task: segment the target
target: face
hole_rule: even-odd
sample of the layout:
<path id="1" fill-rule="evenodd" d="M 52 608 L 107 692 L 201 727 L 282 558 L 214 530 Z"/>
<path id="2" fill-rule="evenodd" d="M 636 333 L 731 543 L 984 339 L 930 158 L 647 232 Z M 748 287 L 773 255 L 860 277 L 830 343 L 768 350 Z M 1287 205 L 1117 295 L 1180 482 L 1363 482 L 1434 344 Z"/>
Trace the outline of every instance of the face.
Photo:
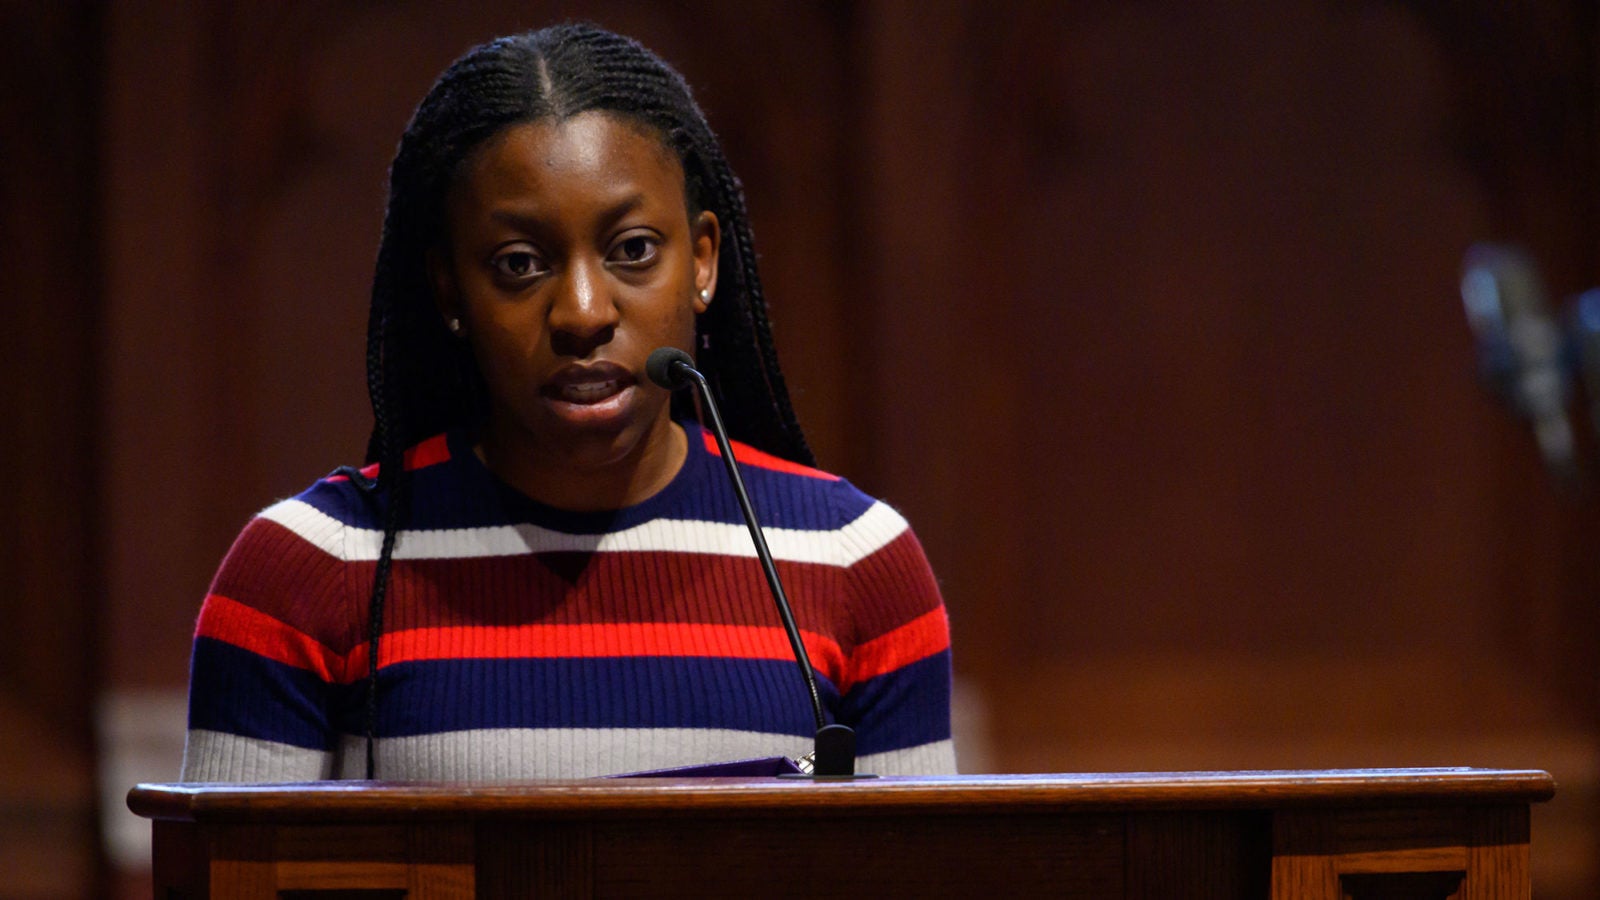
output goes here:
<path id="1" fill-rule="evenodd" d="M 644 128 L 606 113 L 590 112 L 561 121 L 512 125 L 471 154 L 446 199 L 447 241 L 430 255 L 429 266 L 441 315 L 458 320 L 491 393 L 491 416 L 484 438 L 486 456 L 495 448 L 528 463 L 570 474 L 639 465 L 665 450 L 671 434 L 669 393 L 649 382 L 644 366 L 650 351 L 665 345 L 692 351 L 695 315 L 707 308 L 700 291 L 713 295 L 720 234 L 715 216 L 708 212 L 689 218 L 681 164 L 660 139 Z"/>

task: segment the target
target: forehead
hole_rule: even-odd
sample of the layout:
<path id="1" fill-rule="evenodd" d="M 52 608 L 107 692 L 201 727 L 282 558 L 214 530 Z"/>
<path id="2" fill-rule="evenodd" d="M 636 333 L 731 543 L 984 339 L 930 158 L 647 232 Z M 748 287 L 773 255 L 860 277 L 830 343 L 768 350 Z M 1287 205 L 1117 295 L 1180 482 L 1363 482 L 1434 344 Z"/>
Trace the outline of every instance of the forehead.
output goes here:
<path id="1" fill-rule="evenodd" d="M 645 202 L 684 205 L 684 174 L 679 160 L 656 132 L 634 121 L 608 113 L 591 111 L 560 120 L 543 120 L 511 125 L 484 143 L 467 158 L 451 191 L 451 207 L 464 203 L 494 207 L 503 203 L 543 205 L 583 199 L 586 195 L 599 204 L 639 194 Z"/>

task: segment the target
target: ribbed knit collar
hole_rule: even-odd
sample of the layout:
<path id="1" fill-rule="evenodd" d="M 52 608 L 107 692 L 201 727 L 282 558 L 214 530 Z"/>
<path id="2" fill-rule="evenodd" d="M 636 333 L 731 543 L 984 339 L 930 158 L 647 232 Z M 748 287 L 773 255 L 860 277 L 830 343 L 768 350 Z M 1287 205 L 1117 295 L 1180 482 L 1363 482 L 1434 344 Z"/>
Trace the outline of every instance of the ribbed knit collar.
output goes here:
<path id="1" fill-rule="evenodd" d="M 658 518 L 669 517 L 682 508 L 685 492 L 705 483 L 706 470 L 721 463 L 707 451 L 704 429 L 696 422 L 679 421 L 687 435 L 687 453 L 684 463 L 666 486 L 642 502 L 615 510 L 591 511 L 571 511 L 544 504 L 527 496 L 495 475 L 476 454 L 471 433 L 463 429 L 450 432 L 447 438 L 450 452 L 449 462 L 469 493 L 491 497 L 509 521 L 526 522 L 546 528 L 573 534 L 600 534 L 632 527 Z"/>

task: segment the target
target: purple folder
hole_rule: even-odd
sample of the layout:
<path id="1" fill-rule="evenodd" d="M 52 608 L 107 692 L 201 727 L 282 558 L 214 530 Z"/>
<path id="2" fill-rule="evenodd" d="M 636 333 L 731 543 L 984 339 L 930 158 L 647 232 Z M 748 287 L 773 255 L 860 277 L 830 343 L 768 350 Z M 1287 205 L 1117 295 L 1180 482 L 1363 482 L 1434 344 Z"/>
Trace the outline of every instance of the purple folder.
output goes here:
<path id="1" fill-rule="evenodd" d="M 604 776 L 610 778 L 681 777 L 772 777 L 788 774 L 800 774 L 801 770 L 792 759 L 782 756 L 740 760 Z"/>

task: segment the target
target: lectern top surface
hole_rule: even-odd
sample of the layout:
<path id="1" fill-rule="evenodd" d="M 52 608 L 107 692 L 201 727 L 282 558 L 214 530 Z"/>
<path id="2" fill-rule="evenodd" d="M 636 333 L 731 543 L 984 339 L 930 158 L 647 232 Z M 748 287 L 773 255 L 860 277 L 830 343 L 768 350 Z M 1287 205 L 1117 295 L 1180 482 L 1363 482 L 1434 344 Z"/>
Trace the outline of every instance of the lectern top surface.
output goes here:
<path id="1" fill-rule="evenodd" d="M 1029 812 L 1106 809 L 1280 808 L 1294 806 L 1401 807 L 1416 803 L 1527 803 L 1550 799 L 1556 789 L 1552 777 L 1544 771 L 1464 768 L 1003 775 L 797 780 L 778 778 L 665 778 L 568 780 L 507 783 L 408 783 L 345 781 L 263 785 L 197 784 L 137 785 L 128 796 L 129 808 L 146 818 L 197 821 L 301 817 L 310 809 L 324 818 L 349 821 L 427 819 L 467 815 L 554 818 L 652 810 L 664 815 L 751 812 L 781 808 L 794 815 L 859 807 L 861 812 L 924 809 Z"/>

